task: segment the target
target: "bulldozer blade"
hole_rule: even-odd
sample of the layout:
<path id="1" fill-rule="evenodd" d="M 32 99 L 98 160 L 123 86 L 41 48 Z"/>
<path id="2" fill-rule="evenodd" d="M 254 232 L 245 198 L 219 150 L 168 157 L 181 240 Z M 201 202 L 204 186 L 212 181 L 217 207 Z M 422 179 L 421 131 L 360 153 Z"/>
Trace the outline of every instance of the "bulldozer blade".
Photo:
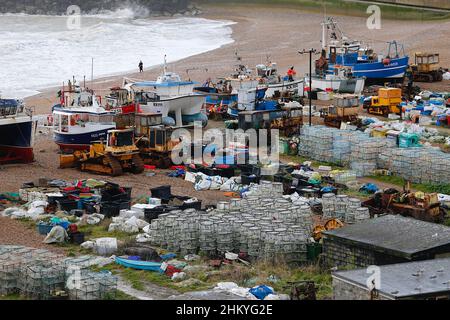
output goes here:
<path id="1" fill-rule="evenodd" d="M 84 171 L 93 172 L 93 173 L 110 175 L 112 174 L 112 170 L 110 167 L 102 165 L 103 164 L 87 163 L 83 163 L 81 166 L 81 170 Z"/>
<path id="2" fill-rule="evenodd" d="M 77 163 L 77 159 L 74 155 L 70 154 L 68 155 L 60 155 L 60 167 L 61 169 L 70 168 L 76 167 Z"/>

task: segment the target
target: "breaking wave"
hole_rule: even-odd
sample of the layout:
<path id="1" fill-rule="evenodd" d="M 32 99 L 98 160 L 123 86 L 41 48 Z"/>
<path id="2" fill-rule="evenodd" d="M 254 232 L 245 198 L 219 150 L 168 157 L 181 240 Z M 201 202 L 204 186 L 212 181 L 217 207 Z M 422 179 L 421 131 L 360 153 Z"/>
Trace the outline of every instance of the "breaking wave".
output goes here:
<path id="1" fill-rule="evenodd" d="M 136 70 L 138 62 L 142 59 L 146 68 L 162 63 L 163 57 L 167 54 L 169 62 L 178 60 L 212 50 L 233 42 L 231 25 L 233 22 L 212 20 L 200 18 L 153 19 L 138 17 L 141 12 L 131 8 L 127 8 L 109 12 L 102 12 L 81 16 L 80 28 L 72 30 L 67 25 L 68 16 L 41 16 L 21 14 L 0 14 L 0 41 L 3 49 L 0 53 L 0 64 L 2 68 L 0 75 L 0 91 L 3 97 L 23 97 L 35 94 L 41 89 L 58 85 L 74 76 L 81 81 L 85 75 L 88 80 L 91 75 L 91 62 L 94 57 L 94 77 L 114 75 Z"/>

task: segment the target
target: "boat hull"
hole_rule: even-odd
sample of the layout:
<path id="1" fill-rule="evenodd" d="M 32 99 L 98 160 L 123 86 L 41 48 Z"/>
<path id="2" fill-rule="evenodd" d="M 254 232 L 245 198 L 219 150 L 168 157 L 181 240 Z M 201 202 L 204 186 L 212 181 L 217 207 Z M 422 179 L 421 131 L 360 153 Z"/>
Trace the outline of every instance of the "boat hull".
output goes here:
<path id="1" fill-rule="evenodd" d="M 170 98 L 162 98 L 158 101 L 148 101 L 146 105 L 141 104 L 139 107 L 139 113 L 153 113 L 162 114 L 163 117 L 169 117 L 169 114 L 175 114 L 175 118 L 176 126 L 180 127 L 183 126 L 183 116 L 194 116 L 200 113 L 205 102 L 205 95 L 193 94 L 194 95 L 189 95 Z"/>
<path id="2" fill-rule="evenodd" d="M 340 93 L 361 94 L 364 89 L 365 83 L 365 78 L 337 79 L 328 79 L 316 77 L 312 76 L 312 89 L 319 89 L 325 92 L 327 89 L 331 89 Z M 309 84 L 310 80 L 308 76 L 306 79 L 305 77 L 305 83 Z"/>
<path id="3" fill-rule="evenodd" d="M 276 91 L 282 92 L 285 91 L 291 91 L 298 90 L 299 94 L 303 93 L 304 87 L 304 83 L 303 79 L 299 80 L 291 81 L 277 83 L 273 84 L 269 84 L 266 93 L 265 98 L 269 98 L 273 97 Z"/>
<path id="4" fill-rule="evenodd" d="M 34 121 L 29 118 L 23 119 L 15 118 L 17 119 L 3 119 L 0 122 L 0 164 L 13 163 L 29 163 L 34 161 L 33 142 Z"/>
<path id="5" fill-rule="evenodd" d="M 153 262 L 139 261 L 131 260 L 119 257 L 116 257 L 115 260 L 116 263 L 125 267 L 134 269 L 139 270 L 151 271 L 160 272 L 161 270 L 161 263 Z"/>
<path id="6" fill-rule="evenodd" d="M 199 93 L 206 95 L 205 102 L 206 106 L 208 107 L 221 105 L 225 107 L 237 102 L 238 100 L 238 95 L 234 93 L 219 93 L 216 88 L 206 87 L 198 87 L 194 89 L 194 90 Z"/>
<path id="7" fill-rule="evenodd" d="M 65 133 L 54 131 L 54 140 L 57 145 L 63 150 L 84 150 L 89 148 L 92 142 L 101 140 L 107 138 L 107 134 L 109 130 L 115 129 L 115 126 L 111 126 L 110 128 L 106 128 L 90 132 L 80 133 L 75 133 L 73 134 L 69 133 Z"/>
<path id="8" fill-rule="evenodd" d="M 352 72 L 355 77 L 366 77 L 369 82 L 371 81 L 394 80 L 403 78 L 408 67 L 409 57 L 402 57 L 404 58 L 391 59 L 389 63 L 387 64 L 378 61 L 376 62 L 363 63 L 349 64 L 344 64 L 344 66 L 348 66 L 352 68 Z M 330 64 L 328 70 L 331 74 L 336 66 L 334 64 Z"/>

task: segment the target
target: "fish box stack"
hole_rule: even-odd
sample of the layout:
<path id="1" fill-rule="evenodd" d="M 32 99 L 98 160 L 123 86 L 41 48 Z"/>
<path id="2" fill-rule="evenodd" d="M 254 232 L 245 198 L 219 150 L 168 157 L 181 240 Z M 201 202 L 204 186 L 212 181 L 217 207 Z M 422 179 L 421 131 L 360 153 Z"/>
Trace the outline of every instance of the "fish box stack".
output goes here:
<path id="1" fill-rule="evenodd" d="M 31 265 L 22 266 L 21 275 L 18 285 L 21 294 L 31 299 L 46 300 L 50 298 L 52 292 L 62 290 L 65 286 L 65 270 L 61 260 L 51 260 L 40 261 Z"/>
<path id="2" fill-rule="evenodd" d="M 333 134 L 333 160 L 332 162 L 338 165 L 345 166 L 349 164 L 351 159 L 351 133 L 347 131 L 341 130 L 336 130 Z"/>
<path id="3" fill-rule="evenodd" d="M 301 206 L 290 201 L 282 198 L 282 191 L 269 186 L 270 182 L 266 181 L 260 185 L 254 185 L 250 187 L 250 191 L 244 199 L 233 199 L 229 202 L 220 202 L 215 210 L 208 212 L 178 211 L 160 215 L 158 219 L 153 220 L 149 229 L 151 242 L 164 248 L 168 248 L 172 242 L 180 242 L 181 246 L 173 248 L 185 253 L 183 243 L 188 239 L 191 251 L 200 252 L 209 256 L 231 252 L 243 252 L 248 254 L 251 259 L 255 260 L 267 258 L 274 259 L 281 256 L 274 256 L 275 243 L 283 258 L 289 262 L 303 263 L 307 259 L 306 243 L 311 234 L 313 223 L 311 210 L 309 206 Z M 184 217 L 180 228 L 173 232 L 173 221 L 179 221 L 180 216 Z M 186 223 L 191 226 L 186 228 Z"/>
<path id="4" fill-rule="evenodd" d="M 325 127 L 321 126 L 304 126 L 301 130 L 300 140 L 299 147 L 299 155 L 317 160 L 321 159 L 320 160 L 324 162 L 332 162 L 333 158 L 333 131 L 329 130 Z"/>
<path id="5" fill-rule="evenodd" d="M 387 140 L 382 138 L 376 138 L 362 137 L 360 136 L 354 140 L 357 140 L 352 144 L 351 151 L 352 149 L 351 156 L 352 160 L 350 165 L 352 170 L 355 171 L 358 177 L 368 176 L 373 175 L 373 171 L 377 169 L 377 160 L 380 153 L 386 146 Z"/>
<path id="6" fill-rule="evenodd" d="M 116 291 L 117 287 L 117 278 L 108 274 L 104 273 L 97 273 L 86 270 L 82 270 L 78 276 L 77 283 L 79 285 L 74 285 L 70 287 L 69 292 L 69 296 L 71 300 L 111 300 L 115 298 Z"/>
<path id="7" fill-rule="evenodd" d="M 0 294 L 6 294 L 17 293 L 29 298 L 42 300 L 51 299 L 55 292 L 63 290 L 68 291 L 70 299 L 101 300 L 114 295 L 117 287 L 117 279 L 113 276 L 109 274 L 91 272 L 88 268 L 91 264 L 86 260 L 97 259 L 92 257 L 86 258 L 65 258 L 62 256 L 46 250 L 30 248 L 19 246 L 6 246 L 0 245 Z M 72 286 L 69 284 L 78 284 Z"/>
<path id="8" fill-rule="evenodd" d="M 370 219 L 369 209 L 361 206 L 361 200 L 354 198 L 349 198 L 345 195 L 341 195 L 337 196 L 333 193 L 327 193 L 322 196 L 322 204 L 323 218 L 328 219 L 336 218 L 340 220 L 350 224 L 354 223 L 358 223 L 364 220 Z"/>

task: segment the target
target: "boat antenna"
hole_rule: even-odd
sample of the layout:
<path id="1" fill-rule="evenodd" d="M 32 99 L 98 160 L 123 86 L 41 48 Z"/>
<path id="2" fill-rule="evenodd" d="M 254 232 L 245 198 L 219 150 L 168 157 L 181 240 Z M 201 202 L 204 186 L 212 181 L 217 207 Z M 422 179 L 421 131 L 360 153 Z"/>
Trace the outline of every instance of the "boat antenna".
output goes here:
<path id="1" fill-rule="evenodd" d="M 94 76 L 94 59 L 92 56 L 91 71 L 91 90 L 93 86 Z"/>
<path id="2" fill-rule="evenodd" d="M 324 1 L 324 0 L 321 1 L 322 5 L 324 14 L 324 21 L 326 20 L 327 16 L 326 5 Z"/>

